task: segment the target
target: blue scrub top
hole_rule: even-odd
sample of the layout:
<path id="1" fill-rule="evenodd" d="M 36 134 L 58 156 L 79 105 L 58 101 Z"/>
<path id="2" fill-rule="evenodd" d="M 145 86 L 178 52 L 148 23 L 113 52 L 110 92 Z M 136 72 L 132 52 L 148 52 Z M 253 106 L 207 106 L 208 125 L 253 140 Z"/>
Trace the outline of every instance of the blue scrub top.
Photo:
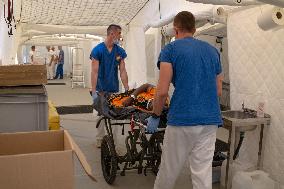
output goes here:
<path id="1" fill-rule="evenodd" d="M 222 123 L 220 108 L 217 92 L 216 76 L 221 73 L 222 70 L 220 60 L 220 55 L 216 48 L 203 41 L 198 40 L 191 37 L 179 39 L 165 46 L 165 47 L 161 52 L 159 58 L 159 62 L 166 62 L 172 64 L 173 74 L 172 82 L 175 88 L 171 99 L 169 112 L 168 115 L 168 124 L 174 126 L 184 126 L 207 125 L 221 125 Z"/>
<path id="2" fill-rule="evenodd" d="M 109 52 L 104 42 L 103 42 L 99 44 L 98 44 L 92 51 L 90 55 L 90 59 L 95 59 L 99 62 L 99 66 L 97 82 L 96 90 L 100 92 L 102 92 L 101 91 L 114 93 L 119 91 L 118 69 L 118 65 L 120 64 L 121 60 L 126 59 L 127 55 L 124 49 L 115 44 L 114 45 L 111 52 Z"/>

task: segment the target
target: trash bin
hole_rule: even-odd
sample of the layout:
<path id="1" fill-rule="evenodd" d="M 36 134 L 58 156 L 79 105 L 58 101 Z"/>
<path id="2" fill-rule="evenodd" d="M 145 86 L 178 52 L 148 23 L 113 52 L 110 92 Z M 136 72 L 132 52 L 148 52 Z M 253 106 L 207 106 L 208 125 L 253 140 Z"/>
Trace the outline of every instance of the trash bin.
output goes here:
<path id="1" fill-rule="evenodd" d="M 0 87 L 0 132 L 16 132 L 39 131 L 48 130 L 48 99 L 46 90 L 44 85 L 37 85 L 33 86 L 26 86 Z"/>
<path id="2" fill-rule="evenodd" d="M 48 101 L 49 111 L 49 118 L 48 120 L 49 130 L 59 130 L 60 128 L 60 118 L 58 113 L 54 105 L 51 101 Z"/>

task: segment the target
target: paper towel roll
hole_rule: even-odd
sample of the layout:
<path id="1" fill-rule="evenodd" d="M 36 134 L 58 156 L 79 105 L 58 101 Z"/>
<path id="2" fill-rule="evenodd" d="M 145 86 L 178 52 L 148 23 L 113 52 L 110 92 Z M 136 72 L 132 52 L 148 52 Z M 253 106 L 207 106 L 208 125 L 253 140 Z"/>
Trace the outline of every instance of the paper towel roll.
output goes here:
<path id="1" fill-rule="evenodd" d="M 284 11 L 282 8 L 276 7 L 272 7 L 274 8 L 268 8 L 263 11 L 261 15 L 259 15 L 257 21 L 260 28 L 265 31 L 272 29 L 273 29 L 280 26 L 284 26 Z"/>

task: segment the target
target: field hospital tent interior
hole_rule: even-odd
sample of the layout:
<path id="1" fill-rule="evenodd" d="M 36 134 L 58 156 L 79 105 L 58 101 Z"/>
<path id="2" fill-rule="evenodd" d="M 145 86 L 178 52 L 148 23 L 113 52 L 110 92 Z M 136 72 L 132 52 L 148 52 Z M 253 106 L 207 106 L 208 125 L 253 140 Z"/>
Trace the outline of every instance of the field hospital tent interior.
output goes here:
<path id="1" fill-rule="evenodd" d="M 46 46 L 62 46 L 65 54 L 64 61 L 64 80 L 68 85 L 67 94 L 52 94 L 59 89 L 51 89 L 52 86 L 47 86 L 48 98 L 58 106 L 62 105 L 57 99 L 67 100 L 79 104 L 81 99 L 86 104 L 91 104 L 91 97 L 87 94 L 91 84 L 91 64 L 89 56 L 92 49 L 105 39 L 108 25 L 113 24 L 119 24 L 122 28 L 122 37 L 121 46 L 127 51 L 126 66 L 130 86 L 138 86 L 144 83 L 156 84 L 159 75 L 159 71 L 156 65 L 160 51 L 167 44 L 174 40 L 173 19 L 178 12 L 185 10 L 192 12 L 196 19 L 196 29 L 195 37 L 209 43 L 218 49 L 220 53 L 223 73 L 223 92 L 220 102 L 221 106 L 228 110 L 241 110 L 243 106 L 250 109 L 256 110 L 260 101 L 264 103 L 264 111 L 271 116 L 270 124 L 264 129 L 264 140 L 262 147 L 261 169 L 277 184 L 278 188 L 284 187 L 284 0 L 278 0 L 60 0 L 13 0 L 13 19 L 8 20 L 11 25 L 7 24 L 7 14 L 8 0 L 0 0 L 0 65 L 29 64 L 29 52 L 33 44 L 43 57 L 46 52 Z M 116 186 L 107 185 L 103 179 L 101 171 L 98 167 L 99 161 L 87 157 L 99 182 L 93 183 L 86 178 L 76 183 L 76 188 L 131 188 L 135 187 L 152 188 L 155 178 L 154 176 L 147 178 L 135 176 L 137 172 L 125 175 L 125 180 L 116 180 Z M 230 166 L 236 169 L 247 170 L 256 170 L 259 146 L 259 127 L 253 130 L 245 132 L 244 140 L 240 149 L 238 158 Z M 93 117 L 91 113 L 80 123 L 80 114 L 63 116 L 64 128 L 68 128 L 68 124 L 75 120 L 78 128 L 70 127 L 74 130 L 80 130 L 80 124 L 90 124 L 94 126 L 87 129 L 88 145 L 94 145 L 94 134 L 89 134 L 95 129 Z M 71 75 L 75 76 L 74 67 L 76 63 L 82 65 L 81 71 L 84 75 L 84 80 L 71 86 Z M 87 151 L 84 147 L 84 139 L 79 139 L 78 142 L 84 153 L 101 153 L 93 146 Z M 187 188 L 188 183 L 180 182 L 176 188 Z M 225 131 L 220 128 L 220 133 L 226 136 Z M 70 94 L 74 94 L 74 99 L 68 99 Z M 222 187 L 222 184 L 216 184 L 215 188 Z M 81 93 L 85 93 L 85 97 L 79 97 Z M 121 91 L 124 90 L 121 83 Z M 128 182 L 132 184 L 124 184 Z"/>

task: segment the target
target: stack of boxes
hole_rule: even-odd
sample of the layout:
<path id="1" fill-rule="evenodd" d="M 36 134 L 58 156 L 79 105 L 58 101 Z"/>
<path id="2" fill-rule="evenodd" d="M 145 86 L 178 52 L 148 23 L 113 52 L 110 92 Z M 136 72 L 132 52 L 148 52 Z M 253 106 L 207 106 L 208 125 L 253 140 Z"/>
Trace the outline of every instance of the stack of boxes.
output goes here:
<path id="1" fill-rule="evenodd" d="M 12 65 L 8 66 L 0 66 L 0 188 L 19 189 L 51 189 L 49 188 L 57 189 L 74 189 L 74 162 L 73 153 L 74 151 L 87 174 L 94 180 L 91 168 L 87 162 L 85 157 L 79 148 L 68 133 L 67 131 L 59 130 L 59 117 L 55 108 L 52 103 L 48 103 L 47 93 L 44 86 L 47 82 L 45 65 Z M 48 131 L 48 129 L 55 130 L 57 131 Z"/>

